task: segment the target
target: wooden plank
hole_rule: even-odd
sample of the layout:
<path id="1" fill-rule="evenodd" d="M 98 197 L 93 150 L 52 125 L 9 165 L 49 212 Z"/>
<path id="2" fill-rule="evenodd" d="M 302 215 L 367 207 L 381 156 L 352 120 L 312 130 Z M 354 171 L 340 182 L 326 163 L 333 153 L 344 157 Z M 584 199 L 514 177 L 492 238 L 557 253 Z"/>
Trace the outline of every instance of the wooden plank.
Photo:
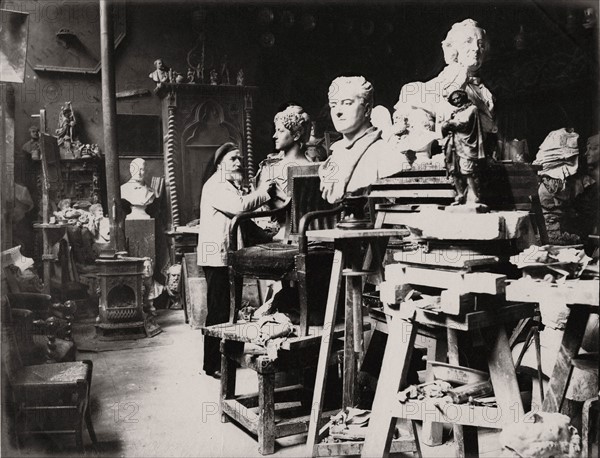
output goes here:
<path id="1" fill-rule="evenodd" d="M 486 343 L 488 365 L 490 373 L 490 377 L 493 387 L 499 411 L 501 415 L 498 421 L 501 426 L 514 422 L 522 421 L 524 417 L 524 410 L 511 353 L 506 332 L 503 326 L 489 327 L 485 333 L 480 334 Z"/>
<path id="2" fill-rule="evenodd" d="M 361 455 L 364 444 L 364 441 L 342 441 L 344 442 L 330 443 L 322 443 L 317 445 L 316 457 L 328 456 Z M 411 453 L 416 451 L 415 440 L 411 437 L 402 437 L 391 442 L 390 453 Z"/>
<path id="3" fill-rule="evenodd" d="M 274 377 L 274 373 L 270 373 L 266 374 L 258 373 L 259 410 L 258 435 L 258 452 L 263 455 L 274 453 L 275 431 L 275 422 Z"/>
<path id="4" fill-rule="evenodd" d="M 473 311 L 475 306 L 475 296 L 469 293 L 465 294 L 458 290 L 451 289 L 441 291 L 440 299 L 441 311 L 446 314 L 453 315 L 464 315 L 465 313 Z"/>
<path id="5" fill-rule="evenodd" d="M 335 229 L 313 230 L 307 231 L 307 237 L 311 240 L 322 240 L 326 241 L 337 240 L 362 238 L 366 239 L 373 238 L 402 236 L 405 232 L 400 229 L 388 229 L 383 228 L 379 229 Z"/>
<path id="6" fill-rule="evenodd" d="M 329 286 L 327 303 L 324 321 L 326 330 L 321 341 L 313 398 L 311 406 L 311 419 L 307 439 L 307 451 L 306 456 L 313 456 L 315 452 L 315 446 L 320 440 L 320 426 L 322 409 L 325 393 L 325 385 L 327 376 L 329 355 L 331 352 L 334 335 L 333 323 L 335 323 L 339 293 L 342 282 L 342 272 L 344 265 L 344 255 L 342 250 L 336 248 L 334 255 L 332 271 Z"/>
<path id="7" fill-rule="evenodd" d="M 304 433 L 308 431 L 311 415 L 304 415 L 288 419 L 277 421 L 275 429 L 277 438 L 292 435 Z M 327 410 L 321 415 L 325 418 L 329 418 L 339 412 L 338 410 Z"/>
<path id="8" fill-rule="evenodd" d="M 542 410 L 546 412 L 560 412 L 566 391 L 571 372 L 571 361 L 578 353 L 589 317 L 589 309 L 583 306 L 571 306 L 569 315 L 556 361 L 553 370 L 549 385 L 542 406 Z"/>
<path id="9" fill-rule="evenodd" d="M 441 423 L 433 422 L 424 422 L 421 435 L 422 437 L 422 441 L 429 446 L 434 446 L 441 445 L 443 441 L 443 426 Z M 439 338 L 435 337 L 429 339 L 432 341 L 428 347 L 427 356 L 427 362 L 431 361 L 446 362 L 448 351 L 448 342 L 445 335 Z M 428 363 L 425 381 L 430 382 L 434 381 L 433 367 Z"/>
<path id="10" fill-rule="evenodd" d="M 522 279 L 507 282 L 506 293 L 507 300 L 518 302 L 531 302 L 536 303 L 543 302 L 543 299 L 550 298 L 555 302 L 562 301 L 566 304 L 584 304 L 598 309 L 600 301 L 600 292 L 598 280 L 568 280 L 562 284 L 557 284 L 545 282 L 539 282 Z"/>
<path id="11" fill-rule="evenodd" d="M 412 352 L 417 332 L 416 326 L 411 322 L 402 320 L 398 317 L 393 317 L 389 326 L 389 334 L 377 388 L 374 399 L 367 434 L 363 451 L 364 456 L 372 457 L 386 456 L 389 451 L 395 425 L 395 417 L 399 417 L 391 412 L 397 392 L 406 382 Z"/>
<path id="12" fill-rule="evenodd" d="M 444 314 L 432 314 L 417 308 L 415 319 L 418 323 L 436 326 L 440 326 L 458 330 L 466 331 L 481 328 L 491 327 L 503 322 L 517 321 L 522 318 L 531 317 L 535 311 L 535 304 L 513 304 L 515 305 L 502 306 L 495 310 L 476 312 L 469 313 L 463 317 L 455 317 Z"/>
<path id="13" fill-rule="evenodd" d="M 257 325 L 258 321 L 247 322 L 243 321 L 235 323 L 224 323 L 201 328 L 202 334 L 216 337 L 222 339 L 247 343 L 254 343 L 257 335 L 258 330 Z M 319 344 L 322 336 L 328 332 L 327 328 L 323 326 L 309 326 L 310 335 L 302 337 L 290 337 L 282 343 L 281 350 L 289 351 L 293 351 L 311 347 Z M 337 338 L 342 336 L 344 332 L 344 323 L 335 324 L 333 337 Z M 370 329 L 371 323 L 366 319 L 363 323 L 363 330 L 366 331 Z"/>
<path id="14" fill-rule="evenodd" d="M 457 193 L 452 189 L 425 189 L 421 188 L 417 189 L 381 189 L 373 190 L 369 195 L 370 198 L 400 198 L 409 199 L 409 198 L 422 200 L 423 199 L 453 199 Z"/>
<path id="15" fill-rule="evenodd" d="M 223 400 L 222 407 L 223 413 L 227 415 L 239 423 L 245 428 L 254 434 L 257 434 L 259 419 L 258 415 L 238 402 L 230 399 L 231 400 Z"/>
<path id="16" fill-rule="evenodd" d="M 397 418 L 405 418 L 413 420 L 426 421 L 434 421 L 444 423 L 453 423 L 468 426 L 496 429 L 501 429 L 502 425 L 500 421 L 501 417 L 501 413 L 496 407 L 488 407 L 474 406 L 467 404 L 439 404 L 439 399 L 426 399 L 421 401 L 417 400 L 408 401 L 403 404 L 399 402 L 389 402 L 389 407 L 390 415 Z M 368 456 L 382 456 L 369 454 Z"/>
<path id="17" fill-rule="evenodd" d="M 475 293 L 496 295 L 497 294 L 504 294 L 505 288 L 506 276 L 498 274 L 483 272 L 479 272 L 469 273 L 465 272 L 439 269 L 434 270 L 426 268 L 403 264 L 390 264 L 385 267 L 385 277 L 387 281 L 403 284 L 407 283 L 445 289 L 453 288 L 459 289 L 465 293 Z"/>
<path id="18" fill-rule="evenodd" d="M 453 430 L 457 457 L 462 458 L 466 457 L 479 456 L 478 444 L 477 429 L 471 426 L 465 426 L 455 423 L 453 426 Z M 458 334 L 456 330 L 452 329 L 447 329 L 448 359 L 449 363 L 460 367 L 460 360 Z"/>
<path id="19" fill-rule="evenodd" d="M 432 266 L 436 268 L 443 267 L 447 267 L 455 269 L 469 269 L 473 267 L 493 265 L 497 264 L 499 261 L 498 257 L 489 255 L 482 255 L 475 253 L 466 251 L 463 249 L 455 249 L 449 248 L 445 250 L 438 250 L 436 249 L 426 252 L 422 246 L 415 250 L 411 251 L 398 250 L 394 253 L 393 257 L 395 261 L 405 264 L 417 264 L 425 266 Z"/>
<path id="20" fill-rule="evenodd" d="M 275 388 L 275 404 L 280 403 L 294 401 L 299 401 L 301 397 L 300 394 L 304 386 L 298 384 Z M 258 392 L 250 394 L 236 396 L 236 400 L 249 408 L 258 406 Z"/>

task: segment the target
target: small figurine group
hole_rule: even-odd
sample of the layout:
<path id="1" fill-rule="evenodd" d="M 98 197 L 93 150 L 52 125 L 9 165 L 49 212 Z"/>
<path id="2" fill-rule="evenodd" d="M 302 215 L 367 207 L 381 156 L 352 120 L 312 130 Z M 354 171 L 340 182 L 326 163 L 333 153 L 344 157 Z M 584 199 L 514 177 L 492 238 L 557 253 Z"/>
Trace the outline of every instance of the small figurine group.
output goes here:
<path id="1" fill-rule="evenodd" d="M 99 147 L 97 144 L 81 144 L 81 146 L 79 150 L 79 154 L 80 158 L 84 159 L 96 157 L 98 158 L 102 157 L 101 154 Z"/>
<path id="2" fill-rule="evenodd" d="M 155 70 L 148 75 L 153 81 L 157 83 L 157 87 L 164 83 L 171 83 L 204 84 L 204 68 L 200 64 L 195 68 L 189 66 L 185 77 L 181 74 L 171 69 L 165 65 L 162 59 L 158 59 L 154 61 Z M 212 68 L 209 73 L 209 85 L 231 85 L 230 80 L 229 71 L 227 63 L 227 58 L 225 55 L 221 68 L 220 83 L 219 80 L 219 74 L 215 68 Z M 244 79 L 245 79 L 243 69 L 239 69 L 236 76 L 236 85 L 241 86 L 245 84 Z"/>

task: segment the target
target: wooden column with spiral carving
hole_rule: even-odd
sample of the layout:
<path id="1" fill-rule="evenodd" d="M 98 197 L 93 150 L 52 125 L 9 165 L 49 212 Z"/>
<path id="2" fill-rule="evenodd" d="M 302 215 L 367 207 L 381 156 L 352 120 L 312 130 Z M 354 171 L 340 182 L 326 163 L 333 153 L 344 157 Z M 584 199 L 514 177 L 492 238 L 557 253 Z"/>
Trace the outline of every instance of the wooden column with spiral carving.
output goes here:
<path id="1" fill-rule="evenodd" d="M 179 206 L 176 182 L 175 160 L 177 153 L 177 136 L 176 109 L 175 96 L 173 93 L 168 107 L 167 138 L 166 161 L 166 174 L 169 193 L 169 199 L 171 207 L 171 214 L 172 218 L 171 222 L 173 228 L 180 225 Z"/>
<path id="2" fill-rule="evenodd" d="M 254 180 L 255 172 L 255 166 L 253 154 L 252 127 L 252 116 L 253 102 L 251 94 L 245 94 L 245 129 L 246 151 L 247 155 L 246 160 L 246 166 L 248 181 L 251 182 Z"/>

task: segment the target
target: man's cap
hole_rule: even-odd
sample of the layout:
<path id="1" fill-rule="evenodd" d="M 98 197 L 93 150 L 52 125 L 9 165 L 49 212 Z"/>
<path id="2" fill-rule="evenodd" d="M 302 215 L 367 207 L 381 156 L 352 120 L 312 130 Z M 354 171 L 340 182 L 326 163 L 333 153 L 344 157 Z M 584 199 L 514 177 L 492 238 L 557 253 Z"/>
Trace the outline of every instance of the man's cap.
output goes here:
<path id="1" fill-rule="evenodd" d="M 215 152 L 213 161 L 215 166 L 218 166 L 224 155 L 232 151 L 238 150 L 240 149 L 238 145 L 232 142 L 227 142 L 219 147 Z"/>

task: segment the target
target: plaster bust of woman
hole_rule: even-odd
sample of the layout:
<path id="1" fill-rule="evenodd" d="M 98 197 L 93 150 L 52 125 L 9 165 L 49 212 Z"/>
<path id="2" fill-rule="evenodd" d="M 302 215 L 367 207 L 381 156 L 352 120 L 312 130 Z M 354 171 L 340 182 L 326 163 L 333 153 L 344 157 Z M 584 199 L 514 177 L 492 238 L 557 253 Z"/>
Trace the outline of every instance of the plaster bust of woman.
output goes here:
<path id="1" fill-rule="evenodd" d="M 453 25 L 442 43 L 444 58 L 447 65 L 437 77 L 425 82 L 414 82 L 408 83 L 402 87 L 398 101 L 394 108 L 399 112 L 404 114 L 408 119 L 412 118 L 411 112 L 416 110 L 422 112 L 432 120 L 436 137 L 442 139 L 441 126 L 443 122 L 449 119 L 454 108 L 447 102 L 447 97 L 456 90 L 464 90 L 467 94 L 470 101 L 477 107 L 481 125 L 484 135 L 497 132 L 494 113 L 494 101 L 493 96 L 478 76 L 478 72 L 483 62 L 489 46 L 485 30 L 480 27 L 477 22 L 471 19 L 467 19 Z"/>
<path id="2" fill-rule="evenodd" d="M 131 204 L 132 212 L 127 215 L 126 219 L 149 219 L 150 217 L 144 209 L 155 200 L 156 195 L 153 189 L 145 185 L 144 179 L 145 177 L 145 160 L 141 158 L 136 158 L 131 161 L 129 168 L 131 178 L 121 186 L 121 197 Z"/>

